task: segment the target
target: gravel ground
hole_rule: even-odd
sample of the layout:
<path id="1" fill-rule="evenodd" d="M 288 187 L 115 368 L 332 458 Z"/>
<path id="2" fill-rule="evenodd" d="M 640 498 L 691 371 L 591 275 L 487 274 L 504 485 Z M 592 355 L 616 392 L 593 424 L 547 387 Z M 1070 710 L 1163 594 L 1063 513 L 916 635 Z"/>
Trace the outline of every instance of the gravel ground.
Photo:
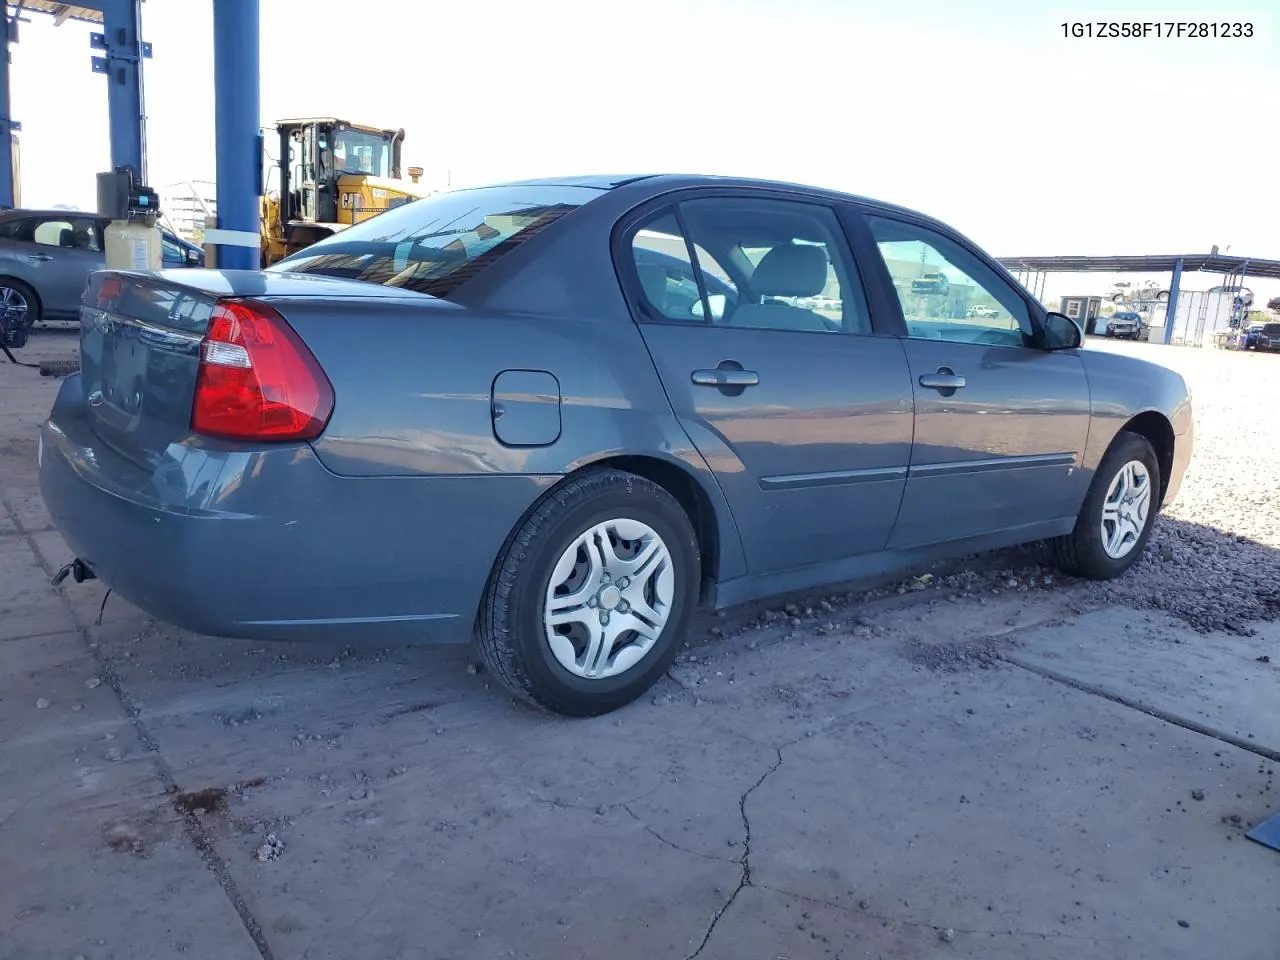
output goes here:
<path id="1" fill-rule="evenodd" d="M 1102 348 L 1134 352 L 1181 372 L 1192 388 L 1196 430 L 1195 453 L 1177 501 L 1161 515 L 1143 559 L 1121 580 L 1089 588 L 1099 599 L 1168 612 L 1199 630 L 1253 633 L 1251 622 L 1280 619 L 1280 419 L 1272 414 L 1280 368 L 1280 355 L 1140 344 Z"/>

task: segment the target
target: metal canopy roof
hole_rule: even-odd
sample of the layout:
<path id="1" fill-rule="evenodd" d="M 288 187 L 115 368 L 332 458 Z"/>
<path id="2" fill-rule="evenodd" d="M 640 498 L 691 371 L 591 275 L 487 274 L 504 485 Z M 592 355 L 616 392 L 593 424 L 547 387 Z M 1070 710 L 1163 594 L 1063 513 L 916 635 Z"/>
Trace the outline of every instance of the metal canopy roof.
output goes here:
<path id="1" fill-rule="evenodd" d="M 102 11 L 88 7 L 58 2 L 54 0 L 9 0 L 8 5 L 12 7 L 18 7 L 22 10 L 48 14 L 54 17 L 57 25 L 69 20 L 100 24 L 104 21 Z"/>
<path id="2" fill-rule="evenodd" d="M 1280 261 L 1208 253 L 1202 254 L 1132 256 L 1062 256 L 1000 257 L 999 262 L 1011 271 L 1020 270 L 1054 272 L 1172 272 L 1178 261 L 1182 261 L 1184 271 L 1202 271 L 1226 274 L 1240 274 L 1254 278 L 1280 279 Z"/>
<path id="3" fill-rule="evenodd" d="M 55 18 L 55 25 L 60 25 L 69 20 L 98 24 L 103 24 L 103 15 L 101 11 L 92 7 L 75 4 L 59 2 L 55 0 L 6 0 L 6 6 L 20 12 L 32 12 L 48 14 Z"/>

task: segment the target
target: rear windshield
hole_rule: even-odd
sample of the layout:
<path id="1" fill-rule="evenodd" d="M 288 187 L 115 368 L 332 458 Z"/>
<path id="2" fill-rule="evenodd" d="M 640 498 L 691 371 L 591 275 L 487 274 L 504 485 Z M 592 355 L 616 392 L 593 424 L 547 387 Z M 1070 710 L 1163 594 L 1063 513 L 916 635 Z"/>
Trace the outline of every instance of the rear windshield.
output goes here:
<path id="1" fill-rule="evenodd" d="M 380 284 L 444 298 L 488 266 L 577 207 L 600 195 L 599 189 L 555 185 L 514 185 L 448 192 L 400 206 L 326 238 L 271 266 L 270 271 L 321 275 Z"/>

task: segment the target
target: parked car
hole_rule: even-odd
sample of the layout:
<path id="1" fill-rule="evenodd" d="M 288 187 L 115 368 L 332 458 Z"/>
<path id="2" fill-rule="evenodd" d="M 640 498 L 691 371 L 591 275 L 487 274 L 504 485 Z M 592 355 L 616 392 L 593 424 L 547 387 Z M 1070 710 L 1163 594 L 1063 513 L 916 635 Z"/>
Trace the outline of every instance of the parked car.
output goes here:
<path id="1" fill-rule="evenodd" d="M 1153 282 L 1149 282 L 1140 287 L 1126 290 L 1122 289 L 1111 295 L 1112 302 L 1117 303 L 1150 301 L 1158 303 L 1167 303 L 1170 297 L 1170 291 Z M 1128 288 L 1130 284 L 1122 283 L 1114 286 Z"/>
<path id="2" fill-rule="evenodd" d="M 1247 350 L 1256 348 L 1258 338 L 1266 324 L 1256 322 L 1248 325 L 1239 341 L 1239 348 Z"/>
<path id="3" fill-rule="evenodd" d="M 15 210 L 0 211 L 0 309 L 12 317 L 23 316 L 28 329 L 41 321 L 78 319 L 82 297 L 91 272 L 105 268 L 103 232 L 111 219 L 99 215 L 67 210 Z M 167 231 L 161 231 L 164 267 L 204 267 L 204 254 L 201 248 Z"/>
<path id="4" fill-rule="evenodd" d="M 1271 352 L 1280 351 L 1280 322 L 1265 323 L 1257 334 L 1252 345 L 1253 349 L 1260 351 Z"/>
<path id="5" fill-rule="evenodd" d="M 1048 540 L 1062 568 L 1088 578 L 1118 577 L 1142 554 L 1158 510 L 1176 496 L 1194 444 L 1190 393 L 1177 372 L 1127 356 L 1083 349 L 1078 325 L 1043 308 L 996 260 L 944 224 L 908 210 L 817 188 L 715 177 L 658 176 L 537 181 L 447 192 L 396 208 L 307 248 L 264 271 L 98 272 L 82 306 L 81 372 L 65 378 L 39 438 L 39 470 L 45 503 L 72 552 L 76 577 L 94 576 L 149 613 L 200 633 L 253 639 L 340 637 L 349 643 L 475 642 L 492 676 L 516 696 L 563 714 L 590 716 L 623 706 L 656 682 L 676 656 L 695 606 L 724 607 L 1029 541 Z M 893 286 L 889 264 L 945 259 L 1008 323 L 928 316 L 916 297 Z M 831 316 L 778 301 L 826 292 L 841 305 Z"/>
<path id="6" fill-rule="evenodd" d="M 1142 319 L 1139 313 L 1132 311 L 1118 311 L 1110 316 L 1106 321 L 1105 334 L 1108 337 L 1122 338 L 1135 340 L 1140 339 L 1142 332 Z"/>
<path id="7" fill-rule="evenodd" d="M 1254 294 L 1249 288 L 1243 287 L 1238 283 L 1213 286 L 1207 292 L 1211 294 L 1232 295 L 1234 301 L 1239 301 L 1238 305 L 1246 310 L 1251 306 L 1254 300 Z"/>
<path id="8" fill-rule="evenodd" d="M 949 281 L 943 273 L 928 273 L 912 281 L 912 292 L 916 294 L 933 295 L 945 295 L 949 288 Z"/>

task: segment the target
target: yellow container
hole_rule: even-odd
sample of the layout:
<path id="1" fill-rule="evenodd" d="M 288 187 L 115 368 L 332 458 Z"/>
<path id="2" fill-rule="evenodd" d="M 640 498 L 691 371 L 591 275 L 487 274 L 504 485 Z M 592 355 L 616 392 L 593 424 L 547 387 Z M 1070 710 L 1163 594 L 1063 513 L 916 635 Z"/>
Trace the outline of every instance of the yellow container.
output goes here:
<path id="1" fill-rule="evenodd" d="M 104 231 L 104 250 L 107 269 L 142 271 L 160 270 L 162 266 L 163 252 L 161 232 L 158 227 L 135 222 L 117 220 L 111 222 Z"/>

